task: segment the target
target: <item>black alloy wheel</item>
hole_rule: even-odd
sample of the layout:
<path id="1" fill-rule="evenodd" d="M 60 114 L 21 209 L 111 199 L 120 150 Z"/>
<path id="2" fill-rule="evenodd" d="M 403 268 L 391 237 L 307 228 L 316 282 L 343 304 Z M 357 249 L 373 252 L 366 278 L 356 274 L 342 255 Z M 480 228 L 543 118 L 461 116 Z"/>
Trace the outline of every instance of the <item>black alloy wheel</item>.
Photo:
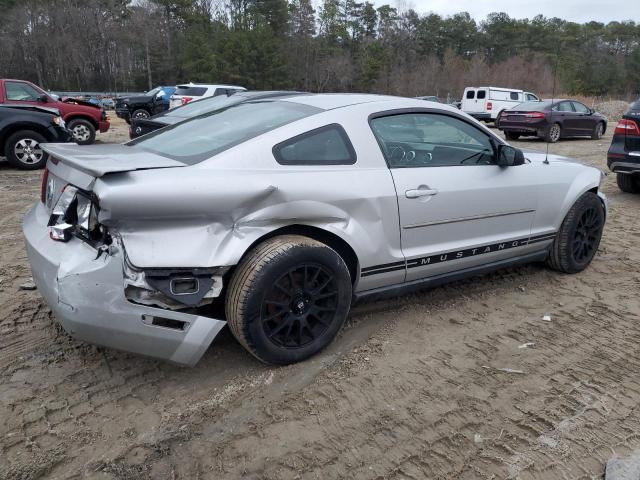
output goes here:
<path id="1" fill-rule="evenodd" d="M 274 283 L 272 288 L 266 292 L 262 303 L 261 320 L 266 336 L 277 345 L 286 348 L 300 348 L 310 343 L 324 333 L 331 324 L 338 308 L 338 289 L 335 276 L 321 265 L 304 263 L 293 268 L 283 275 Z"/>
<path id="2" fill-rule="evenodd" d="M 602 219 L 594 206 L 583 211 L 577 223 L 573 239 L 572 250 L 574 260 L 579 264 L 587 263 L 592 259 L 599 244 L 603 225 Z"/>

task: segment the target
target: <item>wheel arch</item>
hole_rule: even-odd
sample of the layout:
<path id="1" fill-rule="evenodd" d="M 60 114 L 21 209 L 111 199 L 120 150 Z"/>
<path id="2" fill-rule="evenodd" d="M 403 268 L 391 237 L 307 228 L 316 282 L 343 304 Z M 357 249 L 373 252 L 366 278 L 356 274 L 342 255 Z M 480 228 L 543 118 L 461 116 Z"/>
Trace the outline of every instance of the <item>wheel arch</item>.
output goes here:
<path id="1" fill-rule="evenodd" d="M 322 228 L 314 226 L 302 224 L 292 224 L 275 229 L 261 236 L 252 242 L 242 255 L 236 265 L 241 263 L 253 248 L 271 238 L 284 235 L 299 235 L 311 238 L 328 246 L 337 252 L 344 261 L 347 266 L 351 277 L 352 285 L 355 285 L 358 278 L 359 268 L 359 262 L 358 257 L 355 251 L 348 242 L 336 234 Z M 227 273 L 226 284 L 233 274 L 235 267 Z"/>
<path id="2" fill-rule="evenodd" d="M 79 113 L 72 113 L 67 116 L 65 120 L 66 123 L 70 123 L 74 120 L 85 120 L 90 122 L 95 129 L 99 128 L 98 122 L 93 118 L 91 116 Z"/>
<path id="3" fill-rule="evenodd" d="M 0 154 L 4 155 L 7 140 L 10 136 L 19 131 L 28 130 L 33 131 L 44 136 L 44 137 L 50 141 L 51 137 L 45 127 L 40 125 L 26 122 L 18 122 L 20 123 L 13 124 L 0 132 Z"/>
<path id="4" fill-rule="evenodd" d="M 559 229 L 569 211 L 578 199 L 587 192 L 591 192 L 597 195 L 602 203 L 605 213 L 605 220 L 607 216 L 607 204 L 603 196 L 599 190 L 599 180 L 594 179 L 589 173 L 585 172 L 575 178 L 567 192 L 555 225 L 556 230 Z"/>

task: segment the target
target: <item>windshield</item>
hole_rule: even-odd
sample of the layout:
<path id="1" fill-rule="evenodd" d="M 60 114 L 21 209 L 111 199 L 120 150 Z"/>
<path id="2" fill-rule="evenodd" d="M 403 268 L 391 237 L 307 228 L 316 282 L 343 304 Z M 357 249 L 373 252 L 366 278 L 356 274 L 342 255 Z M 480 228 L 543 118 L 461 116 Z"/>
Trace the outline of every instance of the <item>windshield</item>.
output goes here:
<path id="1" fill-rule="evenodd" d="M 256 101 L 242 103 L 209 112 L 157 131 L 130 142 L 124 145 L 145 150 L 191 165 L 200 162 L 234 146 L 274 129 L 302 118 L 310 116 L 323 110 L 316 107 L 283 101 Z"/>
<path id="2" fill-rule="evenodd" d="M 551 101 L 534 101 L 530 102 L 525 102 L 518 105 L 511 110 L 524 111 L 539 111 L 541 112 L 546 110 L 551 105 Z"/>
<path id="3" fill-rule="evenodd" d="M 239 103 L 247 99 L 245 97 L 233 95 L 229 96 L 224 95 L 222 96 L 210 97 L 192 102 L 169 111 L 164 114 L 164 116 L 186 117 L 187 118 L 196 116 L 215 110 Z"/>

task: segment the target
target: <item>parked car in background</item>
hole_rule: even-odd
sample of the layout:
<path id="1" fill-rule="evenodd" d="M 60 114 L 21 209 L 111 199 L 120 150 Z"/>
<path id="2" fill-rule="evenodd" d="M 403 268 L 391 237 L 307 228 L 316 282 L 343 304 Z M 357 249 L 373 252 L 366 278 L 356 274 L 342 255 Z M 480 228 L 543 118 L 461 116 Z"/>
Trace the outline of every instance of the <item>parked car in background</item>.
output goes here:
<path id="1" fill-rule="evenodd" d="M 102 98 L 101 101 L 103 108 L 110 110 L 114 110 L 115 108 L 115 103 L 114 99 L 110 98 Z"/>
<path id="2" fill-rule="evenodd" d="M 521 90 L 495 87 L 467 87 L 464 91 L 463 97 L 461 101 L 461 110 L 479 120 L 487 122 L 495 121 L 502 111 L 513 107 L 524 102 L 540 101 L 535 94 Z"/>
<path id="3" fill-rule="evenodd" d="M 51 108 L 58 110 L 77 143 L 81 145 L 88 145 L 94 143 L 97 131 L 103 133 L 109 130 L 110 123 L 105 111 L 102 107 L 83 100 L 69 98 L 62 101 L 53 97 L 44 90 L 28 81 L 8 79 L 0 79 L 0 105 L 10 104 L 15 105 L 30 105 Z"/>
<path id="4" fill-rule="evenodd" d="M 441 103 L 440 99 L 436 96 L 420 96 L 418 97 L 414 97 L 417 99 L 439 103 Z"/>
<path id="5" fill-rule="evenodd" d="M 228 96 L 236 92 L 246 90 L 244 87 L 229 85 L 198 84 L 190 83 L 188 84 L 177 85 L 175 93 L 171 96 L 170 103 L 170 108 L 172 109 L 188 103 L 194 100 L 206 97 L 225 95 Z"/>
<path id="6" fill-rule="evenodd" d="M 630 106 L 631 107 L 623 116 L 615 129 L 611 145 L 608 151 L 607 159 L 607 163 L 610 170 L 616 173 L 618 186 L 622 191 L 630 193 L 640 193 L 640 99 Z"/>
<path id="7" fill-rule="evenodd" d="M 0 110 L 0 154 L 5 156 L 9 164 L 17 168 L 30 170 L 44 167 L 48 159 L 48 155 L 41 147 L 42 143 L 68 142 L 71 138 L 70 132 L 66 128 L 65 123 L 57 109 L 26 105 L 1 105 Z"/>
<path id="8" fill-rule="evenodd" d="M 523 103 L 512 109 L 503 111 L 498 119 L 498 128 L 504 132 L 506 138 L 510 140 L 516 140 L 522 136 L 536 136 L 553 144 L 562 138 L 577 137 L 590 137 L 594 139 L 600 139 L 606 131 L 607 125 L 607 117 L 589 108 L 579 101 L 562 99 L 553 101 L 549 100 Z"/>
<path id="9" fill-rule="evenodd" d="M 273 91 L 240 91 L 231 94 L 230 96 L 222 96 L 208 97 L 197 100 L 147 119 L 142 118 L 132 119 L 131 125 L 129 131 L 130 138 L 133 139 L 169 125 L 173 125 L 195 116 L 214 111 L 221 108 L 251 100 L 264 99 L 272 99 L 278 97 L 283 97 L 303 94 L 299 92 Z"/>
<path id="10" fill-rule="evenodd" d="M 328 345 L 340 330 L 353 301 L 406 292 L 516 264 L 546 261 L 550 268 L 572 274 L 587 268 L 598 248 L 606 217 L 606 199 L 600 189 L 602 171 L 561 157 L 517 150 L 484 126 L 450 106 L 397 97 L 354 94 L 304 94 L 242 102 L 195 117 L 124 144 L 99 145 L 81 148 L 74 145 L 45 145 L 51 157 L 42 190 L 42 198 L 25 217 L 23 226 L 32 273 L 37 287 L 66 331 L 82 340 L 187 365 L 196 364 L 225 324 L 248 351 L 265 363 L 287 364 L 304 360 Z"/>
<path id="11" fill-rule="evenodd" d="M 148 118 L 164 111 L 168 110 L 171 95 L 175 92 L 176 87 L 170 86 L 159 86 L 143 94 L 145 95 L 120 97 L 115 99 L 115 110 L 118 117 L 124 119 L 127 123 L 131 123 L 131 119 L 136 118 Z"/>

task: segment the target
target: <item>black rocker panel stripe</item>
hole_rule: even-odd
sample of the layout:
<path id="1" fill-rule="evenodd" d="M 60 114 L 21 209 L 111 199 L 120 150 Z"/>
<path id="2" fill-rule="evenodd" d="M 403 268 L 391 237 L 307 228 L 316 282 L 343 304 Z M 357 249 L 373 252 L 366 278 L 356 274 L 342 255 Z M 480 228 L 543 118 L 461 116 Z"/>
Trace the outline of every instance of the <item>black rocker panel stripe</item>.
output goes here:
<path id="1" fill-rule="evenodd" d="M 474 256 L 523 246 L 535 243 L 551 240 L 556 237 L 556 233 L 550 233 L 548 234 L 540 235 L 486 245 L 473 248 L 453 251 L 422 257 L 411 259 L 406 261 L 406 268 L 412 268 L 426 266 L 449 261 L 457 260 Z M 405 269 L 405 262 L 402 261 L 363 268 L 361 275 L 363 277 Z"/>

